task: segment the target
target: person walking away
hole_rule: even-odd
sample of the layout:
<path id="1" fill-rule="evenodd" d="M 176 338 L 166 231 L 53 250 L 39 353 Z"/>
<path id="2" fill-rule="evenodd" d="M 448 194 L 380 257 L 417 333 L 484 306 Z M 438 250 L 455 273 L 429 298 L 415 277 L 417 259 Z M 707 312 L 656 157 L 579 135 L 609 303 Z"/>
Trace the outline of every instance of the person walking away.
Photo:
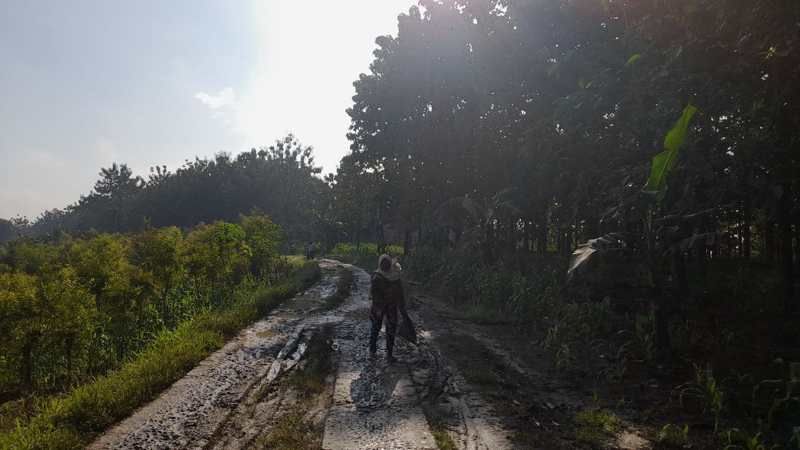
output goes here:
<path id="1" fill-rule="evenodd" d="M 372 300 L 370 312 L 371 326 L 371 332 L 369 344 L 370 355 L 375 355 L 377 351 L 377 339 L 384 321 L 386 325 L 386 353 L 387 361 L 391 363 L 396 362 L 393 353 L 394 344 L 398 321 L 398 313 L 407 315 L 405 308 L 405 300 L 400 270 L 389 255 L 384 254 L 379 257 L 378 269 L 372 274 L 370 294 Z"/>

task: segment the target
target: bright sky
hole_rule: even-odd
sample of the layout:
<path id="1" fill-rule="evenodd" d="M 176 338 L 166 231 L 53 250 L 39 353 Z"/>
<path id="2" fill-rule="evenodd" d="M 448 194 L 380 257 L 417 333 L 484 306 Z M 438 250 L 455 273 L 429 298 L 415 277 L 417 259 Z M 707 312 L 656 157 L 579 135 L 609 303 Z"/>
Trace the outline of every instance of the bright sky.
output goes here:
<path id="1" fill-rule="evenodd" d="M 172 170 L 194 156 L 211 156 L 220 150 L 234 153 L 269 144 L 291 131 L 305 144 L 314 146 L 317 162 L 331 173 L 349 146 L 345 136 L 350 122 L 345 112 L 354 93 L 352 82 L 369 67 L 376 36 L 397 33 L 396 15 L 407 10 L 416 0 L 134 0 L 4 0 L 0 9 L 0 205 L 0 218 L 24 215 L 33 218 L 46 209 L 66 206 L 91 190 L 100 168 L 115 162 L 128 163 L 138 175 L 146 175 L 150 166 L 165 164 Z"/>

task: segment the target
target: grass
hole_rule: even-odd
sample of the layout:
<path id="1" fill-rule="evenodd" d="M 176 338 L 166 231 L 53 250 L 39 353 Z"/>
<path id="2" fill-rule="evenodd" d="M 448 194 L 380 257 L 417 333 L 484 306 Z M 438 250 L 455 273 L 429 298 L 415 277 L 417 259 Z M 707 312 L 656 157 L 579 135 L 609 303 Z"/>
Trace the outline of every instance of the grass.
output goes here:
<path id="1" fill-rule="evenodd" d="M 667 424 L 658 432 L 656 440 L 657 443 L 660 448 L 684 448 L 689 442 L 688 435 L 689 429 L 687 424 L 682 427 L 672 424 Z"/>
<path id="2" fill-rule="evenodd" d="M 431 431 L 437 446 L 438 450 L 456 450 L 457 448 L 456 444 L 452 439 L 447 431 L 443 429 L 432 428 Z"/>
<path id="3" fill-rule="evenodd" d="M 298 408 L 281 417 L 270 432 L 267 437 L 258 441 L 256 447 L 277 450 L 301 450 L 318 448 L 318 441 L 316 437 L 316 432 L 312 424 L 305 420 L 303 412 Z"/>
<path id="4" fill-rule="evenodd" d="M 84 447 L 98 434 L 114 423 L 128 416 L 139 406 L 151 400 L 224 343 L 240 329 L 267 313 L 283 301 L 314 282 L 320 275 L 317 265 L 310 263 L 297 270 L 289 280 L 271 287 L 261 285 L 254 287 L 251 295 L 239 300 L 227 310 L 203 313 L 179 326 L 173 331 L 163 333 L 140 354 L 117 370 L 74 389 L 66 395 L 43 401 L 43 407 L 26 423 L 18 423 L 14 430 L 0 434 L 0 449 L 76 449 Z"/>
<path id="5" fill-rule="evenodd" d="M 438 450 L 456 450 L 458 447 L 451 437 L 442 421 L 428 411 L 426 411 L 426 416 L 428 416 L 428 422 L 430 431 L 434 438 Z"/>
<path id="6" fill-rule="evenodd" d="M 601 446 L 617 433 L 621 428 L 621 420 L 612 412 L 605 409 L 593 409 L 582 410 L 576 414 L 574 420 L 577 426 L 576 431 L 576 436 L 577 440 L 590 444 L 597 447 Z"/>
<path id="7" fill-rule="evenodd" d="M 289 265 L 293 267 L 301 267 L 308 261 L 305 257 L 304 255 L 286 255 L 284 257 Z"/>

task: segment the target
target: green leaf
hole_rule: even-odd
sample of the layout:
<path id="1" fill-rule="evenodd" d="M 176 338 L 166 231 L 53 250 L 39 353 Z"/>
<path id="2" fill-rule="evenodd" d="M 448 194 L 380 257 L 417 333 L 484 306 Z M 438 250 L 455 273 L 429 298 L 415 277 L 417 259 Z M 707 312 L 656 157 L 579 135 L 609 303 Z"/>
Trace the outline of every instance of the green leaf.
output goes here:
<path id="1" fill-rule="evenodd" d="M 638 61 L 641 57 L 641 54 L 637 53 L 635 54 L 633 54 L 627 61 L 625 65 L 627 67 L 631 66 L 632 65 Z"/>
<path id="2" fill-rule="evenodd" d="M 643 188 L 644 192 L 656 195 L 659 201 L 663 198 L 666 192 L 667 178 L 669 173 L 676 164 L 680 147 L 684 144 L 691 119 L 697 111 L 697 108 L 690 104 L 685 107 L 681 116 L 672 128 L 667 133 L 664 140 L 664 150 L 653 157 L 650 174 L 646 184 Z"/>
<path id="3" fill-rule="evenodd" d="M 664 148 L 675 153 L 682 146 L 685 140 L 689 124 L 692 118 L 698 109 L 690 104 L 683 110 L 682 115 L 673 127 L 667 134 L 664 141 Z"/>

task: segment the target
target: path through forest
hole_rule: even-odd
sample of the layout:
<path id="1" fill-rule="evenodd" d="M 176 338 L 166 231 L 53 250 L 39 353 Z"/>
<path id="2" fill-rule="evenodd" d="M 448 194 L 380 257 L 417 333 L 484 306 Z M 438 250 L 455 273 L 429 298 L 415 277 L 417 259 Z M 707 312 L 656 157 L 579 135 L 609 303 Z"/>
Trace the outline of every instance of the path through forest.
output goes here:
<path id="1" fill-rule="evenodd" d="M 575 448 L 575 441 L 563 437 L 572 431 L 555 429 L 567 411 L 578 407 L 569 390 L 549 382 L 539 385 L 530 372 L 480 330 L 451 319 L 428 301 L 411 300 L 410 313 L 419 325 L 420 342 L 418 347 L 398 340 L 397 364 L 385 363 L 382 338 L 377 358 L 368 356 L 367 347 L 369 329 L 369 275 L 361 269 L 331 260 L 319 261 L 324 273 L 320 282 L 242 332 L 151 402 L 92 443 L 90 449 L 176 449 L 310 448 L 339 449 L 434 449 L 440 447 L 466 449 L 542 448 Z M 332 307 L 326 300 L 335 292 L 341 269 L 353 271 L 353 292 L 342 304 Z M 537 405 L 548 405 L 540 411 L 530 412 Z"/>

